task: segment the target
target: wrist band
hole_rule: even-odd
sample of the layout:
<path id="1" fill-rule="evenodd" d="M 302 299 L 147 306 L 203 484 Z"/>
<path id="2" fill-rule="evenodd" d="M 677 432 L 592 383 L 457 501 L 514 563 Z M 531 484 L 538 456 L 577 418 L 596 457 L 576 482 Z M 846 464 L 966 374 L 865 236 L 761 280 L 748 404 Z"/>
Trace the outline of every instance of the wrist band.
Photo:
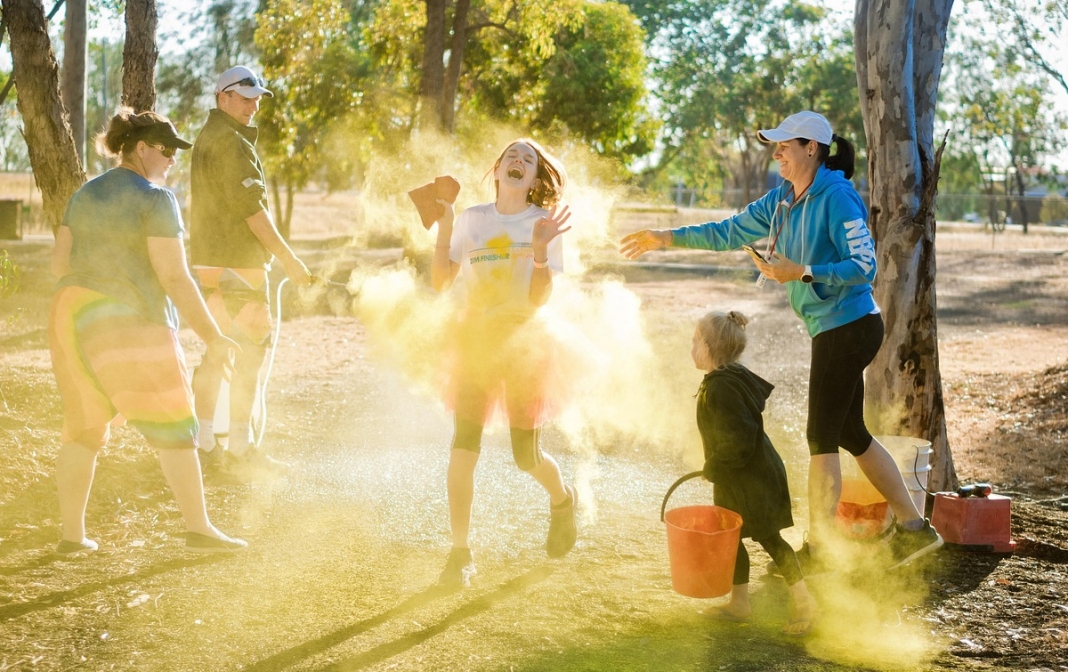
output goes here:
<path id="1" fill-rule="evenodd" d="M 541 269 L 548 268 L 549 264 L 547 258 L 544 262 L 540 262 L 534 257 L 533 262 L 534 268 Z"/>

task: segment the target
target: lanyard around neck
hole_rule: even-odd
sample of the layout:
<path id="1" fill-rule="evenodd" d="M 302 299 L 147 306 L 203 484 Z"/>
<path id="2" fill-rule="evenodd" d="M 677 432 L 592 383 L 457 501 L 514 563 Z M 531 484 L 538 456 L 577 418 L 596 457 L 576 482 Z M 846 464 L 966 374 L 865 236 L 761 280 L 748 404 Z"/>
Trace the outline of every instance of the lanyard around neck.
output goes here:
<path id="1" fill-rule="evenodd" d="M 776 209 L 776 214 L 781 209 L 785 209 L 785 213 L 775 231 L 774 235 L 769 239 L 769 243 L 767 249 L 766 258 L 770 260 L 776 248 L 777 242 L 790 215 L 792 208 L 805 199 L 811 185 L 810 183 L 793 201 L 788 203 L 785 198 L 779 202 Z"/>

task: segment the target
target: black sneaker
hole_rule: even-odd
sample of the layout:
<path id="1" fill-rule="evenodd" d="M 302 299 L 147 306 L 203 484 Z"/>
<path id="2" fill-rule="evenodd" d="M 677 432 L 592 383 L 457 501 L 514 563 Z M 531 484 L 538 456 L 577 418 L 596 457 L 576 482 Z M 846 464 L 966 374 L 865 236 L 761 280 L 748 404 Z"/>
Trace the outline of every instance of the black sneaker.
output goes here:
<path id="1" fill-rule="evenodd" d="M 889 569 L 896 569 L 905 565 L 938 549 L 944 544 L 944 540 L 931 525 L 929 519 L 924 519 L 924 526 L 919 531 L 910 531 L 905 529 L 899 524 L 895 525 L 895 533 L 889 540 L 889 547 L 895 562 Z"/>
<path id="2" fill-rule="evenodd" d="M 249 544 L 243 540 L 229 537 L 221 533 L 221 537 L 215 537 L 193 532 L 186 532 L 185 551 L 202 554 L 213 553 L 230 553 L 245 550 Z"/>
<path id="3" fill-rule="evenodd" d="M 212 472 L 220 469 L 225 460 L 224 453 L 227 451 L 217 443 L 211 451 L 207 451 L 198 448 L 197 453 L 201 467 L 202 473 Z"/>
<path id="4" fill-rule="evenodd" d="M 438 585 L 449 588 L 468 588 L 471 584 L 471 577 L 477 573 L 473 560 L 471 549 L 454 547 L 449 553 L 445 567 L 438 578 Z"/>
<path id="5" fill-rule="evenodd" d="M 568 494 L 568 501 L 560 505 L 551 507 L 550 514 L 550 522 L 546 545 L 547 554 L 552 558 L 559 558 L 565 556 L 574 546 L 577 536 L 576 514 L 577 494 L 574 488 L 569 485 L 564 485 L 565 489 Z"/>
<path id="6" fill-rule="evenodd" d="M 55 553 L 62 556 L 70 557 L 89 554 L 98 550 L 98 544 L 94 541 L 86 538 L 79 542 L 61 540 L 57 546 Z"/>

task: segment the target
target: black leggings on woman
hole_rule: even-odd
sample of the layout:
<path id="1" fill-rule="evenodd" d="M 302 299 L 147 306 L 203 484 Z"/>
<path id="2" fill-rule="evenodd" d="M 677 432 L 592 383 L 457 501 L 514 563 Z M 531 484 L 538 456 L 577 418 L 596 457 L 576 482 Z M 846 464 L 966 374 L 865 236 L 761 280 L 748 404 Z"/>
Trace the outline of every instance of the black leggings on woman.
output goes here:
<path id="1" fill-rule="evenodd" d="M 882 315 L 875 313 L 817 335 L 812 339 L 808 413 L 806 435 L 811 455 L 837 454 L 840 446 L 856 457 L 865 452 L 873 440 L 864 423 L 864 371 L 879 351 L 884 335 Z"/>
<path id="2" fill-rule="evenodd" d="M 787 584 L 791 586 L 804 578 L 794 550 L 777 532 L 774 536 L 761 539 L 754 539 L 771 557 L 778 567 Z M 749 584 L 750 560 L 743 542 L 740 538 L 739 542 L 733 579 L 733 585 Z"/>

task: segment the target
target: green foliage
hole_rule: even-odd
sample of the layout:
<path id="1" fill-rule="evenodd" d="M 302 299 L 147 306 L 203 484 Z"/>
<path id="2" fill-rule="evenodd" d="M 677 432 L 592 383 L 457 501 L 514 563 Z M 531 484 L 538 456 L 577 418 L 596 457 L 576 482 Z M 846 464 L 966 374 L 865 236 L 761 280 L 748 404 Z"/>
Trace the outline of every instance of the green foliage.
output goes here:
<path id="1" fill-rule="evenodd" d="M 646 111 L 645 100 L 647 93 L 644 80 L 646 65 L 643 49 L 643 32 L 625 6 L 611 2 L 586 4 L 582 24 L 562 28 L 556 39 L 556 51 L 541 68 L 545 82 L 544 92 L 532 121 L 533 127 L 547 129 L 559 123 L 587 142 L 601 155 L 626 161 L 651 152 L 659 123 Z"/>
<path id="2" fill-rule="evenodd" d="M 857 91 L 850 26 L 830 24 L 824 8 L 796 0 L 773 2 L 766 0 L 680 0 L 670 3 L 630 0 L 629 4 L 650 32 L 649 51 L 657 56 L 652 69 L 664 117 L 663 152 L 660 162 L 646 176 L 646 184 L 664 186 L 665 179 L 684 177 L 688 184 L 714 185 L 726 177 L 730 186 L 761 191 L 772 152 L 757 140 L 756 130 L 776 126 L 785 116 L 803 109 L 813 109 L 827 116 L 837 133 L 852 140 L 861 154 L 865 146 Z"/>
<path id="3" fill-rule="evenodd" d="M 1063 71 L 1063 55 L 1068 32 L 1068 4 L 1061 0 L 967 0 L 967 7 L 981 7 L 986 19 L 973 26 L 984 36 L 1019 52 L 1022 58 L 1037 70 L 1042 72 L 1058 87 L 1068 94 L 1068 72 Z"/>
<path id="4" fill-rule="evenodd" d="M 503 0 L 473 0 L 456 104 L 458 132 L 492 121 L 505 121 L 556 135 L 572 135 L 584 141 L 602 155 L 626 161 L 650 151 L 657 127 L 645 108 L 643 34 L 630 13 L 620 3 L 585 0 L 530 0 L 521 4 Z M 373 104 L 386 106 L 373 115 L 372 133 L 394 144 L 414 127 L 417 109 L 423 34 L 426 22 L 424 3 L 413 0 L 386 0 L 379 5 L 364 35 L 374 62 Z"/>
<path id="5" fill-rule="evenodd" d="M 256 67 L 257 54 L 254 38 L 258 0 L 211 0 L 206 3 L 195 3 L 188 8 L 178 10 L 176 26 L 160 23 L 158 43 L 172 47 L 163 51 L 157 66 L 157 109 L 171 118 L 181 132 L 193 137 L 203 124 L 208 110 L 214 106 L 213 85 L 218 74 L 234 65 L 243 64 Z"/>
<path id="6" fill-rule="evenodd" d="M 8 296 L 16 292 L 19 288 L 20 272 L 18 267 L 8 253 L 7 250 L 0 250 L 0 297 Z"/>
<path id="7" fill-rule="evenodd" d="M 1030 186 L 1032 177 L 1040 173 L 1066 145 L 1065 132 L 1068 128 L 1068 115 L 1057 108 L 1050 91 L 1051 75 L 1032 59 L 1028 50 L 1000 31 L 989 35 L 985 29 L 989 16 L 981 11 L 976 13 L 965 12 L 960 22 L 951 25 L 952 49 L 947 58 L 947 82 L 939 120 L 950 129 L 950 142 L 943 162 L 942 181 L 950 188 L 978 187 L 988 194 L 1007 191 L 1020 194 Z"/>
<path id="8" fill-rule="evenodd" d="M 0 170 L 21 172 L 30 170 L 28 150 L 22 134 L 22 121 L 16 106 L 17 90 L 12 87 L 4 104 L 0 109 Z M 6 82 L 11 75 L 9 72 L 0 72 L 0 81 Z"/>
<path id="9" fill-rule="evenodd" d="M 275 96 L 262 99 L 257 121 L 261 134 L 260 150 L 269 173 L 290 188 L 303 188 L 322 159 L 322 141 L 334 120 L 343 116 L 356 105 L 360 62 L 348 36 L 349 14 L 340 0 L 271 0 L 258 16 L 256 44 L 262 54 L 263 73 Z"/>

